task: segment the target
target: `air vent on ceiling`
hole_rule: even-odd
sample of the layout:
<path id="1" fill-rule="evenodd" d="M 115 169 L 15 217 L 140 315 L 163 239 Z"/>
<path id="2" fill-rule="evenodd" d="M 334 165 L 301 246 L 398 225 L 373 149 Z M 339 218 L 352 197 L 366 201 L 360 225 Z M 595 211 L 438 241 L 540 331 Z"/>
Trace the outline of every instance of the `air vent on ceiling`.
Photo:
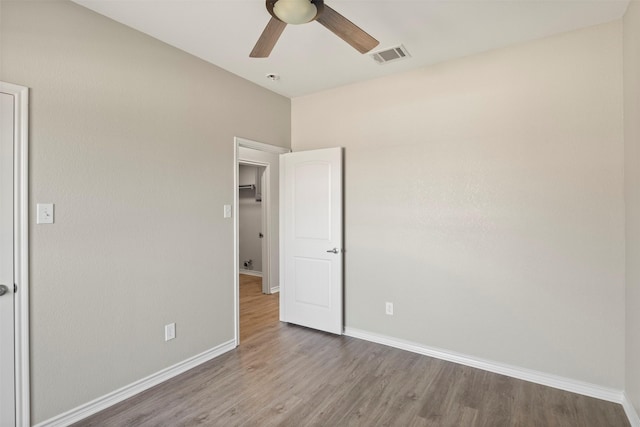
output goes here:
<path id="1" fill-rule="evenodd" d="M 400 45 L 400 46 L 395 47 L 370 54 L 373 58 L 378 64 L 382 64 L 399 60 L 405 59 L 410 57 L 410 55 L 404 46 Z"/>

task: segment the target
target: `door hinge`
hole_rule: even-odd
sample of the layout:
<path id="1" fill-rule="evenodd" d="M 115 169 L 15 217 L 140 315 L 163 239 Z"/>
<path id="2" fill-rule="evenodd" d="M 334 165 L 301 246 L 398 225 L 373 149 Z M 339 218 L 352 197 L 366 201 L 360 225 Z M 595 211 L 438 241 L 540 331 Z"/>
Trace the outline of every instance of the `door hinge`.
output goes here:
<path id="1" fill-rule="evenodd" d="M 14 285 L 13 289 L 14 293 L 17 293 L 18 289 L 17 284 L 14 283 Z"/>

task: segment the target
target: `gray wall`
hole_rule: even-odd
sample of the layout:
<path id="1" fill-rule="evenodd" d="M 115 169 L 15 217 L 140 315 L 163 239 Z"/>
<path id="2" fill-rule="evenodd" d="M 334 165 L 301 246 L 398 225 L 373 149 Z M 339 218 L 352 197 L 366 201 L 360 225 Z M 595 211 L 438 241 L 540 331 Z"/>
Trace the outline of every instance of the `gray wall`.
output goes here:
<path id="1" fill-rule="evenodd" d="M 640 413 L 640 3 L 632 0 L 624 18 L 624 115 L 625 137 L 625 187 L 626 209 L 626 371 L 626 391 L 637 412 Z"/>
<path id="2" fill-rule="evenodd" d="M 250 270 L 258 272 L 262 272 L 262 241 L 259 237 L 259 233 L 262 232 L 262 202 L 256 201 L 255 195 L 255 191 L 249 190 L 239 190 L 239 197 L 238 215 L 239 237 L 239 251 L 240 273 L 244 270 L 243 262 L 250 259 L 253 261 L 253 266 Z M 239 165 L 239 181 L 240 185 L 247 183 L 256 184 L 256 173 L 258 168 L 254 166 L 244 165 Z"/>
<path id="3" fill-rule="evenodd" d="M 297 98 L 292 100 L 292 146 L 295 151 L 332 146 L 345 146 L 346 270 L 346 326 L 621 390 L 624 386 L 625 304 L 622 89 L 622 25 L 619 21 L 513 47 L 481 54 L 410 72 Z M 385 315 L 385 301 L 394 302 L 394 316 Z"/>
<path id="4" fill-rule="evenodd" d="M 1 1 L 1 80 L 31 87 L 30 135 L 31 245 L 31 327 L 32 421 L 38 423 L 227 341 L 233 339 L 233 220 L 222 218 L 222 205 L 233 203 L 233 136 L 239 136 L 288 147 L 290 139 L 290 101 L 149 37 L 67 1 Z M 35 205 L 38 201 L 56 203 L 56 224 L 35 226 Z M 177 338 L 165 344 L 162 327 L 169 322 L 177 322 Z"/>

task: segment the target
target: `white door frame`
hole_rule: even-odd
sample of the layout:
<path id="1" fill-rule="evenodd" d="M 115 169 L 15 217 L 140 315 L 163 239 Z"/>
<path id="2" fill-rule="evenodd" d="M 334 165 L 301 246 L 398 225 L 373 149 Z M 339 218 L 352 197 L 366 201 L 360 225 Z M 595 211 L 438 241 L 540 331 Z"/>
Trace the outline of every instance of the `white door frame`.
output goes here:
<path id="1" fill-rule="evenodd" d="M 28 88 L 0 81 L 0 91 L 14 96 L 15 115 L 14 179 L 14 274 L 17 291 L 14 295 L 15 361 L 15 384 L 16 426 L 30 426 L 29 339 L 29 307 L 28 262 L 29 258 L 28 237 L 28 113 Z"/>
<path id="2" fill-rule="evenodd" d="M 238 187 L 239 183 L 238 170 L 239 164 L 253 164 L 261 166 L 266 166 L 265 174 L 279 174 L 279 168 L 274 167 L 268 163 L 257 162 L 249 159 L 242 159 L 239 154 L 239 148 L 242 147 L 274 154 L 281 154 L 290 152 L 290 149 L 263 143 L 239 137 L 234 137 L 234 160 L 233 169 L 234 177 L 233 181 L 234 187 L 233 192 L 234 196 L 233 213 L 234 241 L 234 310 L 234 327 L 235 343 L 237 347 L 240 343 L 240 329 L 239 325 L 240 321 L 239 280 L 239 224 L 238 220 L 239 192 Z M 267 229 L 265 233 L 263 248 L 266 248 L 266 255 L 263 251 L 263 258 L 270 262 L 272 258 L 270 251 L 270 243 L 272 238 L 279 238 L 275 236 L 271 236 Z M 271 206 L 270 195 L 272 191 L 270 187 L 269 176 L 266 176 L 263 192 L 267 191 L 263 196 L 263 201 L 266 199 L 267 206 Z M 270 214 L 263 215 L 263 222 L 268 219 Z"/>

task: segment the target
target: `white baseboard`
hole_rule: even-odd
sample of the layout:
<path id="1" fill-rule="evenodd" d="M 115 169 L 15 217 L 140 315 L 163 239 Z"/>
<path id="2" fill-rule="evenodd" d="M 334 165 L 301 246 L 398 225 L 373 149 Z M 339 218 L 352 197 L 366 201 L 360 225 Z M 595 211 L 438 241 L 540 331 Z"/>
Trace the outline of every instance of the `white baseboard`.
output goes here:
<path id="1" fill-rule="evenodd" d="M 231 340 L 160 371 L 105 395 L 94 400 L 49 419 L 38 424 L 33 427 L 61 427 L 69 425 L 82 420 L 94 414 L 131 397 L 199 365 L 234 349 L 236 346 L 235 340 Z"/>
<path id="2" fill-rule="evenodd" d="M 640 427 L 640 418 L 634 407 L 628 398 L 625 392 L 623 398 L 622 405 L 632 427 Z"/>
<path id="3" fill-rule="evenodd" d="M 239 272 L 239 274 L 244 274 L 252 276 L 261 277 L 262 277 L 262 272 L 258 271 L 243 269 L 245 268 L 240 267 Z"/>
<path id="4" fill-rule="evenodd" d="M 274 287 L 272 287 L 270 291 L 271 291 L 272 295 L 274 293 L 276 293 L 280 292 L 280 287 L 278 286 Z"/>
<path id="5" fill-rule="evenodd" d="M 623 404 L 623 391 L 541 372 L 474 357 L 446 350 L 430 347 L 415 343 L 347 327 L 344 331 L 345 335 L 432 357 L 480 369 L 547 386 L 616 403 Z"/>

